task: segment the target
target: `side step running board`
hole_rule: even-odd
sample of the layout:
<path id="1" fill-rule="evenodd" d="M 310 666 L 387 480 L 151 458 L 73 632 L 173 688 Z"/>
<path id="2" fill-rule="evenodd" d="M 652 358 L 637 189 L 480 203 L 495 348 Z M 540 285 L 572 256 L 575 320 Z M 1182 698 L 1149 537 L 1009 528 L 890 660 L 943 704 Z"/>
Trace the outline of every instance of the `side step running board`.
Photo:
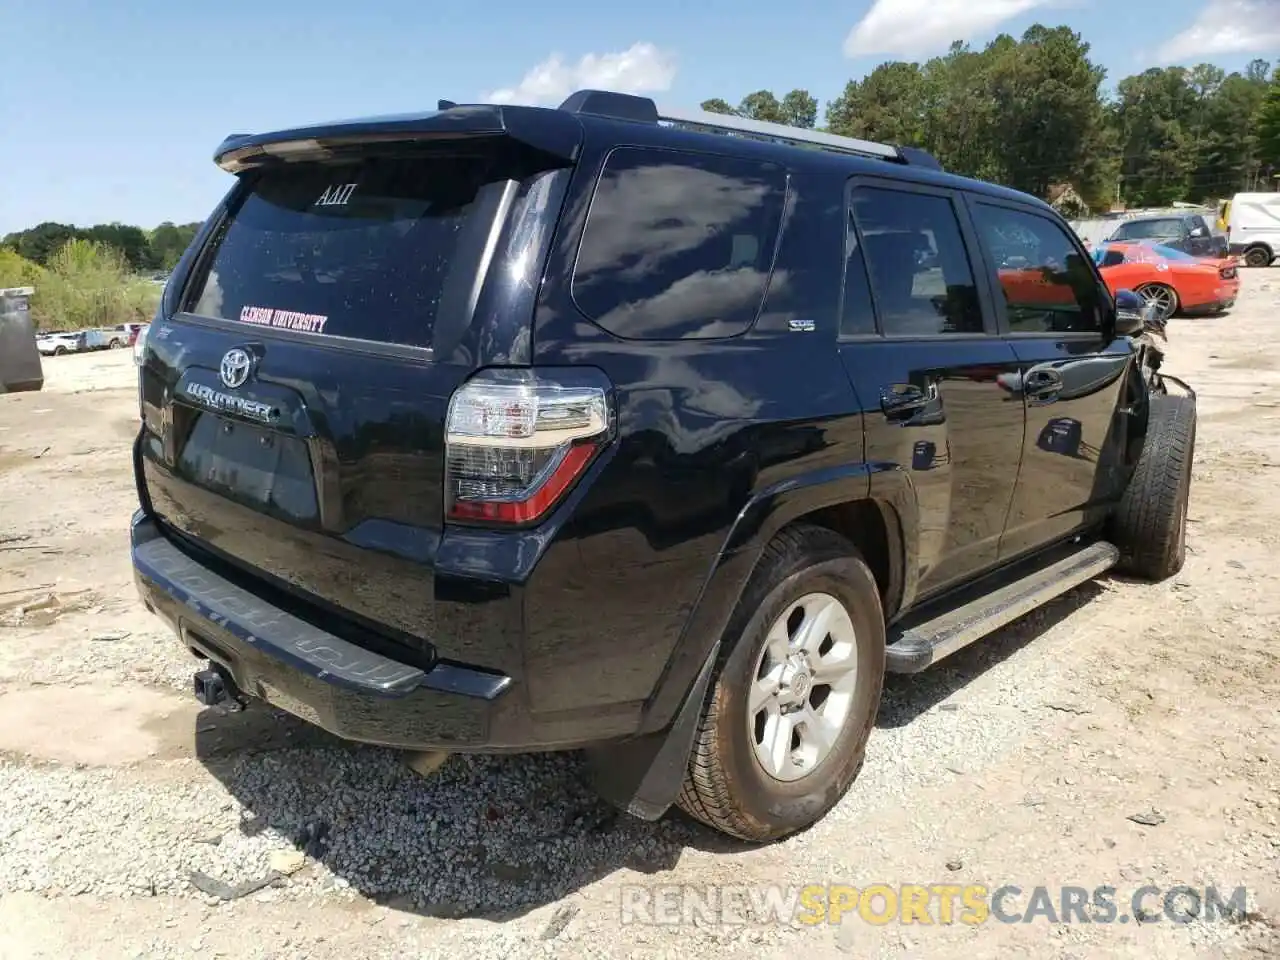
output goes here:
<path id="1" fill-rule="evenodd" d="M 1115 565 L 1121 556 L 1118 548 L 1107 542 L 1096 542 L 1079 548 L 1062 559 L 941 613 L 931 619 L 901 630 L 895 638 L 891 632 L 887 655 L 887 671 L 895 673 L 915 673 L 926 669 L 945 657 L 1004 626 L 1058 596 L 1087 581 Z"/>

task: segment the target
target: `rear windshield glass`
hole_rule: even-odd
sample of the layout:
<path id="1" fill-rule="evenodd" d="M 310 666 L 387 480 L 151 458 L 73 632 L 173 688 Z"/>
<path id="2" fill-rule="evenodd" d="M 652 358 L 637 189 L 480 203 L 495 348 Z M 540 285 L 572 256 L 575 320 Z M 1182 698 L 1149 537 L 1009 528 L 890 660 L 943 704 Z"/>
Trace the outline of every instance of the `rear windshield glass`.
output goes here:
<path id="1" fill-rule="evenodd" d="M 422 347 L 429 346 L 443 292 L 458 258 L 463 225 L 478 210 L 477 195 L 482 185 L 495 179 L 493 164 L 472 154 L 429 157 L 370 157 L 344 164 L 294 164 L 259 174 L 216 236 L 214 254 L 187 294 L 187 309 L 196 314 L 259 326 Z"/>

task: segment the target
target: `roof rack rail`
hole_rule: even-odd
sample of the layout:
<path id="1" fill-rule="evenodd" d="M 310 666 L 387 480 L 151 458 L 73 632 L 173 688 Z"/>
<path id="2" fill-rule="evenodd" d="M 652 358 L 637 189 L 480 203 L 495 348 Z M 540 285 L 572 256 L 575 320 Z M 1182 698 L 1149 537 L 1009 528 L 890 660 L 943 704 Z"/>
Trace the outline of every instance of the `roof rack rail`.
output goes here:
<path id="1" fill-rule="evenodd" d="M 585 113 L 617 119 L 658 123 L 662 122 L 720 133 L 742 134 L 849 155 L 877 158 L 899 163 L 941 170 L 941 164 L 929 153 L 919 148 L 898 146 L 732 115 L 664 107 L 655 103 L 651 98 L 605 91 L 582 90 L 570 95 L 559 108 L 576 113 Z"/>
<path id="2" fill-rule="evenodd" d="M 666 122 L 721 131 L 752 134 L 806 146 L 817 146 L 829 151 L 876 157 L 903 162 L 898 148 L 887 144 L 824 133 L 818 131 L 736 116 L 696 110 L 680 110 L 658 106 L 659 119 Z"/>

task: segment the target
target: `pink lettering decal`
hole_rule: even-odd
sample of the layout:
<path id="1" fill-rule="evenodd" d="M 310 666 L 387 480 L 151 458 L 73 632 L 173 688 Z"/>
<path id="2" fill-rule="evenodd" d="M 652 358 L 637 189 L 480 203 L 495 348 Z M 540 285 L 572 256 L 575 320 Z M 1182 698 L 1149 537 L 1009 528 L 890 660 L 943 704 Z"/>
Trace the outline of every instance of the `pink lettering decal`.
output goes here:
<path id="1" fill-rule="evenodd" d="M 241 322 L 287 329 L 318 333 L 323 331 L 328 319 L 327 315 L 319 315 L 255 306 L 243 306 L 240 315 Z"/>

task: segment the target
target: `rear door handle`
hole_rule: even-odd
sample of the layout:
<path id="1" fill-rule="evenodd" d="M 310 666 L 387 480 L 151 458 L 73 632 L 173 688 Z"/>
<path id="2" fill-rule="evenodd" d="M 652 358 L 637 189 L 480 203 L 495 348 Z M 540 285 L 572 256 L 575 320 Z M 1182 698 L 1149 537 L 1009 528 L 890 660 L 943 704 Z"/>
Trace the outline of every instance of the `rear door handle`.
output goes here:
<path id="1" fill-rule="evenodd" d="M 1023 392 L 1025 396 L 1043 400 L 1051 399 L 1062 390 L 1064 383 L 1061 373 L 1054 369 L 1048 368 L 1034 368 L 1025 374 L 1023 378 Z"/>
<path id="2" fill-rule="evenodd" d="M 924 390 L 914 384 L 896 384 L 892 387 L 881 392 L 881 409 L 887 414 L 899 414 L 912 412 L 925 408 L 938 399 L 938 388 L 936 383 L 930 383 Z"/>

